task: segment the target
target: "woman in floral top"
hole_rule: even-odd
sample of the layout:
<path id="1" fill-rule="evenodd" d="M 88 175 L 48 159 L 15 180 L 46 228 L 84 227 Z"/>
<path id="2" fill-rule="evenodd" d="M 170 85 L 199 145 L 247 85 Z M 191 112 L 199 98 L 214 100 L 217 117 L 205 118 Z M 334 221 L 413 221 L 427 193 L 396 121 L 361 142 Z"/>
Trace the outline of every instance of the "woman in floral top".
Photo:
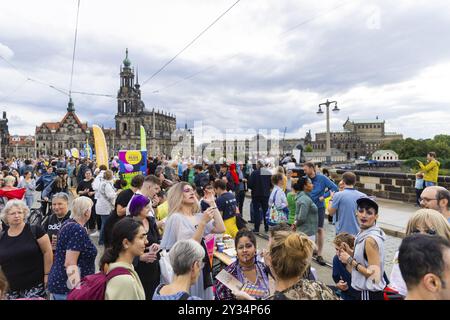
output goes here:
<path id="1" fill-rule="evenodd" d="M 269 265 L 271 271 L 275 278 L 275 293 L 267 299 L 271 300 L 339 300 L 332 290 L 320 281 L 309 280 L 302 277 L 305 272 L 311 263 L 314 244 L 306 235 L 297 233 L 290 231 L 280 231 L 275 233 L 269 248 L 269 254 L 265 256 L 264 262 Z"/>
<path id="2" fill-rule="evenodd" d="M 249 295 L 256 299 L 263 299 L 269 297 L 269 282 L 267 273 L 266 273 L 264 264 L 256 260 L 256 239 L 254 234 L 250 231 L 243 229 L 237 233 L 235 240 L 237 255 L 237 260 L 224 269 L 247 287 Z M 236 300 L 236 298 L 231 291 L 225 285 L 218 281 L 215 284 L 216 287 L 215 300 Z"/>

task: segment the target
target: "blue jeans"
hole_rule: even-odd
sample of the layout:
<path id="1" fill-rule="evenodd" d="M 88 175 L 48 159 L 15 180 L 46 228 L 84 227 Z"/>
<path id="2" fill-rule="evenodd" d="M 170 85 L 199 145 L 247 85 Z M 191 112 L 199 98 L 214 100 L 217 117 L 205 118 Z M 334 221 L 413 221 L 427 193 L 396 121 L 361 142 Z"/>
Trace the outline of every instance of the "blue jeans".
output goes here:
<path id="1" fill-rule="evenodd" d="M 58 294 L 52 293 L 52 300 L 67 300 L 67 294 Z"/>
<path id="2" fill-rule="evenodd" d="M 26 205 L 27 205 L 30 210 L 32 206 L 34 201 L 34 195 L 26 195 L 25 197 Z"/>
<path id="3" fill-rule="evenodd" d="M 429 181 L 425 181 L 425 187 L 434 186 L 438 185 L 437 184 L 437 183 Z"/>
<path id="4" fill-rule="evenodd" d="M 101 227 L 99 239 L 99 245 L 104 245 L 104 232 L 106 223 L 109 218 L 109 215 L 100 215 L 101 219 Z"/>

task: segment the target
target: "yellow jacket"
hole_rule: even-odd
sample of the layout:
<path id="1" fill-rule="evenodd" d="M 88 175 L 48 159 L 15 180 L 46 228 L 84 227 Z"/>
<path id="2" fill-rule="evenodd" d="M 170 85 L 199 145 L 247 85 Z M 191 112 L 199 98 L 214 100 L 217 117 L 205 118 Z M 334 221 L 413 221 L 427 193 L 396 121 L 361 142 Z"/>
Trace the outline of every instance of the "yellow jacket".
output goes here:
<path id="1" fill-rule="evenodd" d="M 426 165 L 419 161 L 419 163 L 420 169 L 424 171 L 424 180 L 426 181 L 433 182 L 437 183 L 439 170 L 440 164 L 440 162 L 436 160 L 432 160 Z"/>

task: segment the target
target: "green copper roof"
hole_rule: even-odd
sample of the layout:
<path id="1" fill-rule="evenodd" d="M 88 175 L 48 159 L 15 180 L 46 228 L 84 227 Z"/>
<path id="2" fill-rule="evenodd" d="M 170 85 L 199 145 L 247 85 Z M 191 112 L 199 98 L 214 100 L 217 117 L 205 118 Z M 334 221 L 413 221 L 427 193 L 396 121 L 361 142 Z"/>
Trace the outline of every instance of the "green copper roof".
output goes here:
<path id="1" fill-rule="evenodd" d="M 131 66 L 131 62 L 128 58 L 128 47 L 126 50 L 126 56 L 124 60 L 123 59 L 123 63 L 125 67 L 129 67 Z"/>

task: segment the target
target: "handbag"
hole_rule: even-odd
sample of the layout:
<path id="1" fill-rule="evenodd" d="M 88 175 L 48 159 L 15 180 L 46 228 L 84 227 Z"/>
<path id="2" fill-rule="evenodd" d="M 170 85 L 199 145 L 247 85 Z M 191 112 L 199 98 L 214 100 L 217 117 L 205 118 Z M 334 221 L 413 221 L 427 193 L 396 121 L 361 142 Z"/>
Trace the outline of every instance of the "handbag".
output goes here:
<path id="1" fill-rule="evenodd" d="M 273 203 L 269 208 L 266 214 L 266 218 L 267 222 L 270 226 L 274 226 L 284 222 L 285 223 L 287 223 L 288 219 L 287 220 L 287 215 L 283 209 L 278 209 L 275 205 L 275 198 L 278 191 L 277 189 L 274 194 L 273 201 Z"/>
<path id="2" fill-rule="evenodd" d="M 160 282 L 165 284 L 169 284 L 172 282 L 174 274 L 173 269 L 170 262 L 169 256 L 169 252 L 165 250 L 161 250 L 160 253 L 159 266 L 160 264 Z"/>

